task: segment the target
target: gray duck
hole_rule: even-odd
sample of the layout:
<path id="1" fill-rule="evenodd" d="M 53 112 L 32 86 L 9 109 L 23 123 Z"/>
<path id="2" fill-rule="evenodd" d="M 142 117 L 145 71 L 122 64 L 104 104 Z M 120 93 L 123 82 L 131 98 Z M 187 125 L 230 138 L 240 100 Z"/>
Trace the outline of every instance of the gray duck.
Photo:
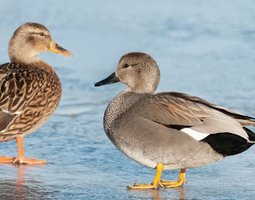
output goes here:
<path id="1" fill-rule="evenodd" d="M 116 71 L 107 78 L 95 84 L 95 86 L 100 86 L 120 82 L 125 84 L 129 87 L 120 93 L 111 101 L 106 109 L 104 116 L 104 128 L 107 135 L 114 145 L 122 152 L 130 158 L 148 167 L 156 168 L 156 174 L 151 184 L 136 184 L 128 189 L 158 189 L 160 186 L 169 188 L 182 186 L 186 181 L 185 174 L 187 168 L 193 168 L 202 166 L 222 159 L 228 156 L 239 154 L 252 146 L 255 141 L 255 134 L 245 126 L 255 126 L 255 119 L 250 117 L 214 104 L 208 102 L 200 98 L 186 94 L 177 92 L 169 92 L 155 93 L 157 87 L 160 79 L 160 73 L 159 68 L 155 60 L 150 56 L 144 53 L 138 52 L 133 52 L 125 55 L 120 59 Z M 163 170 L 172 170 L 175 169 L 180 169 L 179 177 L 177 181 L 172 181 L 162 180 L 161 177 Z"/>

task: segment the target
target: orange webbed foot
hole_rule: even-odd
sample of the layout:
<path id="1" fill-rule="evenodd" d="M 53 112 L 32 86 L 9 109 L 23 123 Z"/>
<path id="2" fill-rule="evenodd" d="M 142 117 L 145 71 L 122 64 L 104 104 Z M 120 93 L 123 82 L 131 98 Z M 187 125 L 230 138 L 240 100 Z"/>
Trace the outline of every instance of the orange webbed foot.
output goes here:
<path id="1" fill-rule="evenodd" d="M 10 164 L 19 165 L 23 164 L 30 165 L 40 165 L 45 164 L 48 162 L 45 160 L 39 160 L 32 158 L 25 158 L 13 157 L 1 156 L 0 159 L 0 165 L 1 163 L 4 164 Z"/>
<path id="2" fill-rule="evenodd" d="M 15 157 L 13 157 L 1 156 L 0 159 L 0 163 L 4 163 L 9 164 L 7 163 L 12 164 L 15 159 Z"/>
<path id="3" fill-rule="evenodd" d="M 25 153 L 23 143 L 23 136 L 17 136 L 16 139 L 17 144 L 18 148 L 18 156 L 16 157 L 10 157 L 0 156 L 0 163 L 13 164 L 18 165 L 22 164 L 31 165 L 40 165 L 45 164 L 48 162 L 45 160 L 39 160 L 32 158 L 25 158 Z"/>
<path id="4" fill-rule="evenodd" d="M 32 158 L 17 158 L 19 157 L 16 158 L 13 160 L 13 164 L 18 164 L 18 165 L 22 164 L 31 165 L 40 165 L 45 164 L 48 162 L 45 160 L 39 160 Z"/>
<path id="5" fill-rule="evenodd" d="M 187 181 L 185 177 L 186 172 L 186 168 L 185 170 L 184 168 L 180 170 L 179 176 L 177 181 L 171 181 L 161 180 L 161 184 L 165 187 L 172 188 L 183 186 L 186 182 L 187 184 Z"/>

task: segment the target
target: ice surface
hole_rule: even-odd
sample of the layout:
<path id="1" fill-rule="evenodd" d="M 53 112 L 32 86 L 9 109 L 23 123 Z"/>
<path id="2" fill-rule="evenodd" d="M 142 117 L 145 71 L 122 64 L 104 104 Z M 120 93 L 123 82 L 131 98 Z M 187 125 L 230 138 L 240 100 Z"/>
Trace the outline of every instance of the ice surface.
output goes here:
<path id="1" fill-rule="evenodd" d="M 144 167 L 125 157 L 113 146 L 104 133 L 102 123 L 103 114 L 108 102 L 124 87 L 119 84 L 94 89 L 93 84 L 113 72 L 120 57 L 130 51 L 143 51 L 152 55 L 157 61 L 161 70 L 161 83 L 158 91 L 168 91 L 172 90 L 185 92 L 202 97 L 212 102 L 255 116 L 255 13 L 255 2 L 251 0 L 242 1 L 186 0 L 141 0 L 137 1 L 101 0 L 46 0 L 42 1 L 26 0 L 22 1 L 10 0 L 0 0 L 0 63 L 8 62 L 7 47 L 9 38 L 15 29 L 21 24 L 28 21 L 40 22 L 47 26 L 58 43 L 73 52 L 74 58 L 66 58 L 58 55 L 46 54 L 40 56 L 57 69 L 63 83 L 63 96 L 61 104 L 57 111 L 45 126 L 24 140 L 27 155 L 49 160 L 48 166 L 18 166 L 0 165 L 0 199 L 112 199 L 223 199 L 255 199 L 255 157 L 254 146 L 244 153 L 204 167 L 187 171 L 188 184 L 181 188 L 156 191 L 127 191 L 126 186 L 138 182 L 151 182 L 155 170 Z M 16 155 L 16 142 L 0 143 L 0 155 Z M 177 171 L 164 173 L 165 178 L 176 179 Z"/>

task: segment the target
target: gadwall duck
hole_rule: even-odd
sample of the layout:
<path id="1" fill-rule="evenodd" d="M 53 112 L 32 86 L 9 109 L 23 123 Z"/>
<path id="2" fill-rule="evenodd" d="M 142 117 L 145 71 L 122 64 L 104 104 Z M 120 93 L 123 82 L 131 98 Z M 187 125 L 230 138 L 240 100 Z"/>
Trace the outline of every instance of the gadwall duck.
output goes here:
<path id="1" fill-rule="evenodd" d="M 64 55 L 65 56 L 70 56 L 71 52 L 63 48 L 54 42 L 47 28 L 41 24 L 35 23 L 25 23 L 18 28 L 14 33 L 9 42 L 9 56 L 11 61 L 12 62 L 0 65 L 0 142 L 4 142 L 17 139 L 18 153 L 17 157 L 10 157 L 0 156 L 0 163 L 27 164 L 43 164 L 47 162 L 44 160 L 39 160 L 31 158 L 25 158 L 24 153 L 23 140 L 23 136 L 31 133 L 38 129 L 49 117 L 54 111 L 58 105 L 61 97 L 61 82 L 54 69 L 49 65 L 41 60 L 37 56 L 39 53 L 48 51 Z"/>
<path id="2" fill-rule="evenodd" d="M 224 158 L 225 157 L 241 153 L 249 148 L 254 144 L 255 138 L 255 134 L 245 126 L 255 125 L 255 119 L 228 109 L 210 103 L 198 97 L 176 92 L 172 92 L 154 93 L 159 83 L 160 75 L 159 67 L 153 58 L 144 53 L 135 52 L 124 55 L 119 62 L 116 71 L 107 78 L 95 84 L 95 86 L 99 86 L 119 82 L 126 84 L 128 88 L 115 97 L 110 103 L 107 108 L 104 115 L 104 128 L 107 135 L 114 145 L 122 152 L 130 158 L 144 165 L 152 168 L 156 168 L 156 174 L 152 184 L 136 184 L 128 189 L 156 189 L 160 187 L 177 187 L 182 185 L 186 182 L 185 173 L 187 168 L 193 168 L 202 166 Z M 164 170 L 180 169 L 179 177 L 177 181 L 166 181 L 161 180 L 161 175 Z"/>

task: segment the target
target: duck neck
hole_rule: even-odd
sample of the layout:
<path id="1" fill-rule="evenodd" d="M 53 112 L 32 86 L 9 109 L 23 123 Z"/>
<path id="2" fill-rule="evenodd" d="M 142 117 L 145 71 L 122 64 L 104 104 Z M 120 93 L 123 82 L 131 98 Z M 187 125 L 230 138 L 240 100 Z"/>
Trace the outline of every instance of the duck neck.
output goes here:
<path id="1" fill-rule="evenodd" d="M 31 65 L 29 64 L 40 62 L 40 59 L 35 55 L 29 55 L 29 56 L 22 52 L 21 52 L 17 55 L 18 54 L 10 56 L 10 58 L 11 62 L 18 63 L 26 64 Z M 24 55 L 22 55 L 23 53 Z"/>
<path id="2" fill-rule="evenodd" d="M 32 50 L 26 52 L 24 49 L 21 51 L 17 51 L 15 47 L 13 46 L 12 45 L 10 49 L 9 47 L 9 55 L 11 62 L 25 65 L 32 66 L 39 68 L 40 68 L 51 73 L 52 73 L 56 74 L 55 70 L 49 65 L 45 62 L 39 59 L 37 55 L 39 54 L 35 52 L 30 51 Z"/>
<path id="3" fill-rule="evenodd" d="M 144 87 L 143 84 L 139 85 L 137 83 L 137 85 L 133 87 L 131 86 L 128 87 L 126 91 L 129 92 L 131 92 L 139 94 L 153 94 L 156 90 L 157 86 L 145 84 L 144 85 L 146 85 L 146 87 Z"/>
<path id="4" fill-rule="evenodd" d="M 41 60 L 37 57 L 38 53 L 38 52 L 25 45 L 23 45 L 21 49 L 16 43 L 11 40 L 10 42 L 8 51 L 11 62 L 26 64 L 30 65 L 29 64 L 38 62 Z"/>

